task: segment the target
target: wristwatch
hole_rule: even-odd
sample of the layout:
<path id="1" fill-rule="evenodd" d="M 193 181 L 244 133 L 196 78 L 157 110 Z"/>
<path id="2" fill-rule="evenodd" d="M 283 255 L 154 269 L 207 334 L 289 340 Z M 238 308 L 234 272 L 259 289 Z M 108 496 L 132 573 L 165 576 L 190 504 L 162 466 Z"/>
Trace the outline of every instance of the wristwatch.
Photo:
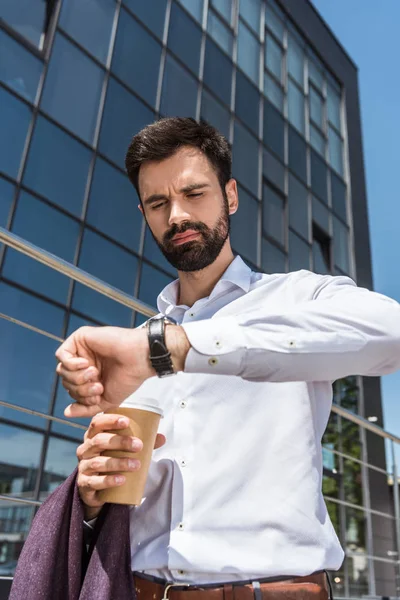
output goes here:
<path id="1" fill-rule="evenodd" d="M 165 324 L 167 323 L 177 325 L 176 320 L 162 316 L 158 316 L 152 318 L 147 321 L 148 337 L 150 353 L 149 357 L 152 365 L 156 372 L 157 376 L 161 378 L 171 375 L 176 374 L 171 358 L 171 354 L 167 348 L 165 338 Z"/>

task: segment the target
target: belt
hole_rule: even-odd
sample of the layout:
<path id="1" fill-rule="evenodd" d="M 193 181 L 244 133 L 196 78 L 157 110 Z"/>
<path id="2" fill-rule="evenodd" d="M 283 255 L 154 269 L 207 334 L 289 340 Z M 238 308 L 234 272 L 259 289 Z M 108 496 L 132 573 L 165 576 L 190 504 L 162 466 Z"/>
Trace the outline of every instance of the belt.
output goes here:
<path id="1" fill-rule="evenodd" d="M 137 600 L 329 600 L 327 575 L 322 571 L 305 577 L 297 577 L 273 580 L 263 580 L 243 582 L 233 582 L 221 584 L 194 585 L 190 584 L 165 582 L 155 578 L 149 578 L 137 573 L 133 574 Z"/>

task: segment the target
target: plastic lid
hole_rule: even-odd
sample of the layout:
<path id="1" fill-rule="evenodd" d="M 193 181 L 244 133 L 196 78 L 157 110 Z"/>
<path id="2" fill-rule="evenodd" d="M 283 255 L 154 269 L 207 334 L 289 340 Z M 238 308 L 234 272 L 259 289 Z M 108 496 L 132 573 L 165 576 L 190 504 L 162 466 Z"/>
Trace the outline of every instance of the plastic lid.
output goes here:
<path id="1" fill-rule="evenodd" d="M 120 406 L 120 408 L 134 408 L 156 413 L 160 415 L 163 419 L 164 413 L 162 408 L 153 401 L 155 400 L 148 399 L 150 400 L 145 399 L 138 401 L 131 401 L 128 397 Z"/>

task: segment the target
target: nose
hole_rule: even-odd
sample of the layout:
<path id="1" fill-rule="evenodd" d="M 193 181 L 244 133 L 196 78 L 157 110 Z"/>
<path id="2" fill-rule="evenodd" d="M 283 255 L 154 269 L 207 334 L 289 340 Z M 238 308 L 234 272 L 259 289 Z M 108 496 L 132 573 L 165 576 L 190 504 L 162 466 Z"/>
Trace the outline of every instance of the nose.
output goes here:
<path id="1" fill-rule="evenodd" d="M 184 207 L 183 203 L 178 200 L 174 200 L 170 202 L 170 203 L 169 226 L 171 226 L 174 224 L 178 225 L 186 221 L 190 220 L 190 215 L 188 211 Z"/>

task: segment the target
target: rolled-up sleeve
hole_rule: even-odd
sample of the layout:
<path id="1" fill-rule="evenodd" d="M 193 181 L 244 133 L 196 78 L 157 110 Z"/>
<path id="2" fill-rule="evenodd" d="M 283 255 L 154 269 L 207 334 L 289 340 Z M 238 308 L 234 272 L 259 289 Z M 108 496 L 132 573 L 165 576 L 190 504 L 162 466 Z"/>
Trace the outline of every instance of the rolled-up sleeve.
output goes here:
<path id="1" fill-rule="evenodd" d="M 390 298 L 363 288 L 358 288 L 352 280 L 346 277 L 319 276 L 311 299 L 280 311 L 270 311 L 259 304 L 242 316 L 219 317 L 182 325 L 192 346 L 186 358 L 185 372 L 236 375 L 248 380 L 281 382 L 292 381 L 330 381 L 350 375 L 380 376 L 400 369 L 400 305 Z"/>

